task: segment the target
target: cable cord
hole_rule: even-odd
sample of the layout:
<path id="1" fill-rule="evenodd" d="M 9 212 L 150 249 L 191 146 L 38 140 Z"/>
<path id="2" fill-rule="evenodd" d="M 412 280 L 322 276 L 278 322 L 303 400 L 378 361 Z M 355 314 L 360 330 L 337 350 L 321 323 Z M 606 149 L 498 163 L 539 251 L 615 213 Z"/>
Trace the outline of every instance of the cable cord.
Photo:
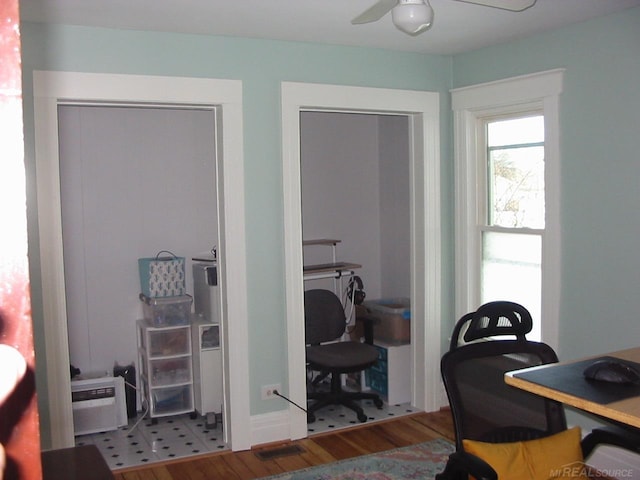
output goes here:
<path id="1" fill-rule="evenodd" d="M 147 404 L 145 410 L 142 415 L 128 431 L 130 432 L 130 433 L 134 431 L 140 423 L 146 416 L 149 412 L 149 407 Z M 124 382 L 126 386 L 128 386 L 139 392 L 141 390 L 138 388 L 125 380 Z"/>
<path id="2" fill-rule="evenodd" d="M 354 280 L 355 279 L 351 278 L 345 290 L 345 321 L 348 326 L 351 323 L 355 308 L 355 295 Z M 348 313 L 346 312 L 348 307 Z M 348 294 L 351 293 L 351 295 Z"/>
<path id="3" fill-rule="evenodd" d="M 277 396 L 282 398 L 295 406 L 304 412 L 307 413 L 307 410 L 302 407 L 285 396 L 280 394 L 277 390 L 273 390 L 273 394 Z"/>

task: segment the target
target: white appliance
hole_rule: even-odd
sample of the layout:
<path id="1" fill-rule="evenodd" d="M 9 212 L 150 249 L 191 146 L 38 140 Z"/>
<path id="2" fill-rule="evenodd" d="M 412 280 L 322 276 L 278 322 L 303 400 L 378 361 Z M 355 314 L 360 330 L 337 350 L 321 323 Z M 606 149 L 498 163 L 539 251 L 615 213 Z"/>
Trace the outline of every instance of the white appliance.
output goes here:
<path id="1" fill-rule="evenodd" d="M 194 380 L 194 405 L 197 412 L 205 417 L 207 428 L 216 428 L 223 409 L 223 386 L 222 357 L 220 341 L 220 329 L 218 323 L 211 323 L 200 316 L 197 321 L 192 323 L 193 364 Z"/>
<path id="2" fill-rule="evenodd" d="M 212 256 L 201 255 L 203 256 L 194 257 L 192 269 L 194 286 L 194 313 L 213 323 L 219 323 L 220 312 L 218 284 L 217 263 Z"/>
<path id="3" fill-rule="evenodd" d="M 223 418 L 223 384 L 222 331 L 217 269 L 217 263 L 213 257 L 201 257 L 193 257 L 194 303 L 195 319 L 192 324 L 193 365 L 194 387 L 194 400 L 195 410 L 205 418 L 207 428 L 216 428 L 219 419 Z"/>
<path id="4" fill-rule="evenodd" d="M 107 377 L 72 380 L 71 383 L 74 430 L 75 435 L 82 435 L 113 430 L 128 424 L 127 415 L 124 382 L 124 377 Z"/>

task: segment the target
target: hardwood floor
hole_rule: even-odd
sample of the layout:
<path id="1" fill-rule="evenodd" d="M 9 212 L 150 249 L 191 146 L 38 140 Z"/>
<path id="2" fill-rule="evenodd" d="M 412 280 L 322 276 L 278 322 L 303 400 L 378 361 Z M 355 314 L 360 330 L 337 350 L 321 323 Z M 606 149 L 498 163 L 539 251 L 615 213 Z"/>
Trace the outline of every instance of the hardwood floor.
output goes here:
<path id="1" fill-rule="evenodd" d="M 452 420 L 449 409 L 444 409 L 439 412 L 429 413 L 419 413 L 377 423 L 360 425 L 352 428 L 313 436 L 302 440 L 259 446 L 249 451 L 239 452 L 223 452 L 140 468 L 116 472 L 114 476 L 115 480 L 168 480 L 253 479 L 344 459 L 410 445 L 438 438 L 454 439 Z M 300 447 L 300 453 L 277 455 L 285 449 Z"/>

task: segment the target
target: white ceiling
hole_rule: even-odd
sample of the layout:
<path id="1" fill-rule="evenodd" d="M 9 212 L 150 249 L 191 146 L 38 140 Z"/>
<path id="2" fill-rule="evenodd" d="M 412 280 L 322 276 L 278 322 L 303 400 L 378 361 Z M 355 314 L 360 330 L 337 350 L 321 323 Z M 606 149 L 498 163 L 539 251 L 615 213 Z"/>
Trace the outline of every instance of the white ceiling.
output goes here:
<path id="1" fill-rule="evenodd" d="M 508 41 L 640 5 L 640 0 L 540 0 L 530 9 L 517 13 L 450 0 L 430 0 L 435 13 L 434 25 L 431 29 L 416 37 L 409 36 L 396 29 L 391 22 L 390 14 L 376 23 L 352 26 L 350 20 L 373 4 L 376 0 L 20 0 L 21 14 L 23 21 L 80 25 L 113 28 L 247 37 L 382 48 L 403 51 L 437 54 L 454 54 Z"/>

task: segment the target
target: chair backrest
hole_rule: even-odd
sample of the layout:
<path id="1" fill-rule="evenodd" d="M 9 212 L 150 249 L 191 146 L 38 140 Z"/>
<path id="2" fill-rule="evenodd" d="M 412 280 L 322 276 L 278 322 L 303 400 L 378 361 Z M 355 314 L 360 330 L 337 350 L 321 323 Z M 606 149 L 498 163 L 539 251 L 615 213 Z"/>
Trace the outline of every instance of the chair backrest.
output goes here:
<path id="1" fill-rule="evenodd" d="M 504 372 L 531 366 L 557 362 L 557 357 L 553 349 L 544 343 L 529 341 L 524 337 L 531 329 L 531 316 L 525 308 L 511 302 L 492 302 L 461 318 L 454 329 L 456 339 L 452 338 L 452 348 L 442 357 L 441 371 L 453 416 L 457 448 L 462 451 L 462 438 L 490 442 L 518 441 L 542 437 L 566 429 L 566 421 L 562 404 L 522 391 L 504 383 Z M 458 334 L 471 343 L 461 344 Z M 499 339 L 506 335 L 508 339 Z"/>
<path id="2" fill-rule="evenodd" d="M 304 297 L 305 323 L 305 343 L 308 345 L 318 344 L 335 340 L 342 336 L 346 328 L 346 319 L 343 306 L 339 298 L 332 292 L 328 290 L 319 289 L 305 290 Z"/>
<path id="3" fill-rule="evenodd" d="M 529 311 L 521 305 L 513 302 L 503 301 L 493 301 L 480 306 L 477 311 L 466 314 L 456 324 L 450 342 L 450 349 L 456 349 L 459 345 L 481 339 L 486 339 L 499 336 L 513 336 L 521 340 L 526 340 L 526 335 L 532 330 L 533 322 Z"/>

